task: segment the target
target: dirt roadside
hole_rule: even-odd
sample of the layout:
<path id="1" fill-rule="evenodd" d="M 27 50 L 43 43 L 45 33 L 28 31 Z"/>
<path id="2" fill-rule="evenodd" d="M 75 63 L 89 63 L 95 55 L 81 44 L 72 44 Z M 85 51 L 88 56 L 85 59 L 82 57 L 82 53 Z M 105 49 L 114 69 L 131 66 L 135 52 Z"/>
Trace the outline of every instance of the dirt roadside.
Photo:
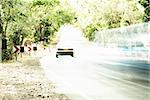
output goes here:
<path id="1" fill-rule="evenodd" d="M 71 100 L 64 94 L 56 93 L 55 90 L 55 84 L 49 81 L 45 74 L 43 69 L 41 68 L 39 63 L 38 58 L 34 58 L 29 57 L 31 58 L 26 58 L 18 62 L 6 63 L 1 64 L 0 69 L 0 100 Z"/>

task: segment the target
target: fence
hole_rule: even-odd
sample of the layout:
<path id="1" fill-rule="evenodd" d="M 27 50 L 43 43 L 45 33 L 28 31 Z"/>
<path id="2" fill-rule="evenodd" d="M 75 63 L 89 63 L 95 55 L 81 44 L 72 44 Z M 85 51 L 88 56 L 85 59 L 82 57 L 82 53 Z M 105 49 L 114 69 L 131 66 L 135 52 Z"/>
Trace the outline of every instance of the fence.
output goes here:
<path id="1" fill-rule="evenodd" d="M 113 29 L 103 30 L 96 33 L 95 36 L 94 42 L 98 43 L 100 46 L 107 47 L 117 47 L 121 48 L 121 52 L 122 50 L 125 55 L 126 52 L 127 56 L 139 58 L 145 58 L 150 60 L 150 22 L 146 23 L 145 23 L 133 25 L 119 28 Z"/>
<path id="2" fill-rule="evenodd" d="M 112 44 L 119 45 L 128 44 L 132 42 L 140 42 L 145 43 L 150 42 L 150 22 L 147 23 L 137 24 L 129 26 L 119 28 L 111 29 L 104 30 L 96 32 L 94 41 L 102 45 L 106 46 Z"/>

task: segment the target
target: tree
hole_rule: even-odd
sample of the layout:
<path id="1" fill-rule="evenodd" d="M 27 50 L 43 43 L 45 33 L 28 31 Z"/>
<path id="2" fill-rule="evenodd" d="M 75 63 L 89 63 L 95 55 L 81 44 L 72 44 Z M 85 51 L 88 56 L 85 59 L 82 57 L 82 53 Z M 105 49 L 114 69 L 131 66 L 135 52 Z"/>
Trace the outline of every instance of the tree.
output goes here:
<path id="1" fill-rule="evenodd" d="M 72 23 L 72 20 L 74 20 L 74 12 L 71 10 L 66 9 L 60 4 L 59 0 L 33 0 L 29 2 L 28 1 L 18 0 L 1 0 L 0 3 L 1 6 L 2 4 L 2 9 L 0 9 L 0 31 L 3 35 L 3 38 L 7 38 L 8 45 L 8 49 L 4 51 L 2 57 L 5 59 L 13 58 L 8 55 L 12 54 L 12 49 L 13 45 L 24 45 L 25 40 L 27 40 L 29 39 L 34 42 L 39 42 L 42 40 L 46 41 L 42 43 L 48 43 L 48 40 L 51 41 L 53 37 L 57 36 L 55 35 L 60 26 L 66 23 Z"/>
<path id="2" fill-rule="evenodd" d="M 2 49 L 2 61 L 5 60 L 12 59 L 13 57 L 14 56 L 10 55 L 12 52 L 12 45 L 9 44 L 12 44 L 8 41 L 9 37 L 6 36 L 10 35 L 6 33 L 9 33 L 9 27 L 11 22 L 14 21 L 14 15 L 13 13 L 14 7 L 18 1 L 16 0 L 2 0 L 0 1 L 1 7 L 1 17 L 0 15 L 1 24 L 2 40 L 2 44 L 5 48 Z"/>
<path id="3" fill-rule="evenodd" d="M 3 25 L 1 13 L 2 12 L 0 7 L 0 35 L 3 34 Z"/>
<path id="4" fill-rule="evenodd" d="M 34 28 L 35 32 L 34 33 L 34 40 L 37 42 L 49 38 L 49 40 L 53 40 L 52 39 L 55 35 L 56 37 L 55 32 L 57 32 L 61 25 L 65 24 L 66 23 L 71 23 L 74 18 L 74 13 L 73 11 L 69 9 L 65 9 L 66 6 L 67 8 L 67 4 L 64 8 L 64 5 L 60 5 L 62 4 L 57 0 L 51 0 L 53 1 L 46 0 L 42 1 L 44 0 L 36 0 L 31 4 L 31 8 L 30 9 L 32 13 L 30 17 L 31 17 L 32 21 Z"/>
<path id="5" fill-rule="evenodd" d="M 137 6 L 137 2 L 134 0 L 77 0 L 77 2 L 74 2 L 72 5 L 76 11 L 77 13 L 78 19 L 76 24 L 78 24 L 79 28 L 80 26 L 82 30 L 84 30 L 86 36 L 91 40 L 92 40 L 94 35 L 95 31 L 99 31 L 101 30 L 114 28 L 131 25 L 132 24 L 140 23 L 142 22 L 142 18 L 144 13 L 141 9 L 141 8 Z M 89 29 L 90 28 L 92 29 Z"/>
<path id="6" fill-rule="evenodd" d="M 139 0 L 139 3 L 145 8 L 144 13 L 145 11 L 144 17 L 145 18 L 143 18 L 145 22 L 146 22 L 150 21 L 150 0 Z"/>

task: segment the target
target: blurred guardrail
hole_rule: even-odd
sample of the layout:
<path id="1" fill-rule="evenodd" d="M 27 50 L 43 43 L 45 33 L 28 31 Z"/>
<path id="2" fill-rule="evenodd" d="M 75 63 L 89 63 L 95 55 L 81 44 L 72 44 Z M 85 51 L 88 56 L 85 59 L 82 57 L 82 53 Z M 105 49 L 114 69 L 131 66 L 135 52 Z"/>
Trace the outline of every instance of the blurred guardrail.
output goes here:
<path id="1" fill-rule="evenodd" d="M 104 47 L 106 47 L 119 48 L 121 53 L 123 54 L 130 57 L 145 58 L 149 60 L 150 58 L 150 22 L 148 22 L 146 23 L 136 24 L 134 25 L 123 27 L 111 29 L 104 30 L 96 32 L 94 42 L 95 42 Z"/>

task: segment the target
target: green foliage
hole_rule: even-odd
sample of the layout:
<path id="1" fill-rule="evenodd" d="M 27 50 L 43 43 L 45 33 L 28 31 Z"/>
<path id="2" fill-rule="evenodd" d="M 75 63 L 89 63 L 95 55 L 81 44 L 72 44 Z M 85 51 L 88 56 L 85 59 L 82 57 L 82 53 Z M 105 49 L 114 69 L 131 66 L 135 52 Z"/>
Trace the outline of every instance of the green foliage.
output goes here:
<path id="1" fill-rule="evenodd" d="M 144 11 L 143 11 L 137 6 L 137 2 L 134 0 L 78 0 L 77 4 L 73 4 L 71 8 L 68 2 L 60 2 L 60 0 L 32 0 L 28 2 L 24 0 L 0 0 L 0 7 L 1 5 L 0 14 L 0 33 L 2 33 L 3 38 L 9 38 L 8 44 L 10 49 L 7 51 L 4 51 L 4 55 L 8 53 L 12 53 L 8 51 L 12 50 L 12 45 L 16 44 L 21 45 L 23 45 L 25 40 L 29 39 L 34 42 L 41 42 L 41 40 L 44 40 L 43 44 L 46 45 L 46 43 L 52 43 L 56 35 L 56 33 L 62 25 L 67 24 L 65 23 L 75 24 L 81 28 L 84 32 L 86 37 L 90 40 L 94 39 L 95 32 L 98 31 L 105 29 L 117 28 L 118 27 L 127 26 L 133 24 L 139 23 L 143 21 Z M 149 0 L 140 0 L 140 2 L 145 8 L 145 16 L 146 20 L 144 21 L 149 21 Z"/>
<path id="2" fill-rule="evenodd" d="M 1 16 L 1 11 L 0 13 L 0 34 L 3 34 L 3 26 Z"/>
<path id="3" fill-rule="evenodd" d="M 85 31 L 85 37 L 87 37 L 90 41 L 94 39 L 95 33 L 97 31 L 98 31 L 97 27 L 92 24 L 86 27 L 84 33 Z"/>
<path id="4" fill-rule="evenodd" d="M 145 12 L 143 20 L 146 22 L 150 21 L 150 0 L 139 0 L 139 3 L 145 8 L 144 12 Z"/>
<path id="5" fill-rule="evenodd" d="M 141 23 L 142 22 L 142 18 L 144 14 L 144 12 L 141 8 L 137 3 L 137 1 L 133 0 L 91 0 L 81 0 L 83 1 L 78 1 L 77 4 L 79 5 L 78 8 L 75 8 L 76 11 L 78 16 L 77 24 L 82 28 L 80 29 L 86 30 L 85 32 L 85 36 L 89 38 L 89 40 L 92 40 L 95 32 L 95 26 L 97 30 L 100 31 L 104 29 L 118 28 L 119 27 L 126 26 L 134 24 Z"/>
<path id="6" fill-rule="evenodd" d="M 59 0 L 34 0 L 32 3 L 33 8 L 35 6 L 46 5 L 55 6 L 59 5 L 60 1 L 59 3 Z"/>
<path id="7" fill-rule="evenodd" d="M 3 62 L 8 60 L 12 60 L 13 59 L 12 50 L 13 49 L 6 49 L 8 50 L 4 49 L 6 50 L 2 50 L 2 60 Z"/>
<path id="8" fill-rule="evenodd" d="M 3 37 L 5 38 L 9 38 L 8 43 L 11 44 L 11 45 L 9 45 L 10 50 L 12 50 L 12 45 L 18 45 L 24 45 L 25 40 L 27 40 L 29 39 L 34 42 L 39 42 L 43 39 L 45 43 L 50 43 L 50 42 L 54 37 L 60 26 L 66 23 L 71 23 L 74 18 L 74 13 L 72 10 L 68 10 L 66 9 L 61 5 L 59 0 L 35 0 L 28 2 L 20 0 L 1 0 L 0 3 L 1 6 L 2 4 L 2 9 L 0 9 L 0 23 L 1 33 L 3 33 Z M 7 59 L 8 58 L 3 56 L 9 56 L 6 54 L 10 53 L 9 50 L 4 50 L 2 56 Z"/>
<path id="9" fill-rule="evenodd" d="M 59 5 L 53 9 L 49 8 L 51 9 L 48 8 L 41 12 L 44 13 L 51 13 L 47 15 L 42 18 L 39 18 L 38 20 L 38 18 L 34 21 L 38 22 L 34 25 L 35 29 L 34 37 L 36 42 L 49 37 L 49 40 L 51 40 L 55 34 L 55 32 L 57 32 L 61 25 L 65 24 L 66 23 L 71 23 L 73 19 L 73 15 L 74 13 L 70 11 L 68 11 L 64 9 Z M 36 9 L 32 8 L 36 13 L 37 7 Z"/>

